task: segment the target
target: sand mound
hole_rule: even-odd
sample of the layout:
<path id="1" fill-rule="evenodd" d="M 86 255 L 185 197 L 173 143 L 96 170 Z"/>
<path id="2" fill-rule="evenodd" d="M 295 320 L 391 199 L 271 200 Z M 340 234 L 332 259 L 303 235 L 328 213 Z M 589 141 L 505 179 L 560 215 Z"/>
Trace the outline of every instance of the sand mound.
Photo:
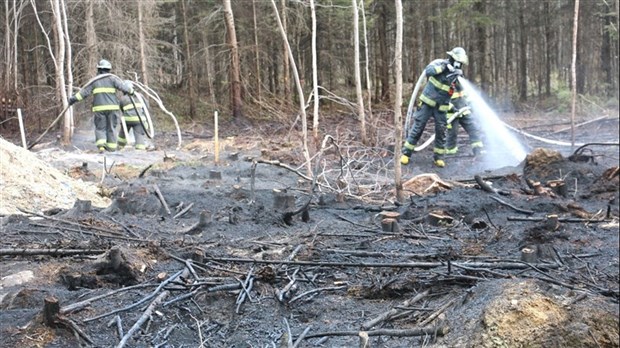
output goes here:
<path id="1" fill-rule="evenodd" d="M 98 189 L 94 184 L 72 179 L 38 158 L 32 153 L 0 138 L 0 215 L 20 214 L 19 208 L 31 211 L 42 211 L 53 208 L 71 208 L 77 199 L 90 200 L 95 207 L 105 207 L 109 205 L 109 200 L 101 197 L 97 193 Z"/>

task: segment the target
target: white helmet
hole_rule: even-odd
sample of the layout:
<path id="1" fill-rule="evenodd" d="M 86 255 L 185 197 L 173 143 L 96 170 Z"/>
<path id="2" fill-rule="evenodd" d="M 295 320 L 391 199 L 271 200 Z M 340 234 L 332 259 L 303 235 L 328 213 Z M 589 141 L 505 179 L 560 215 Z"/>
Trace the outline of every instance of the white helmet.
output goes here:
<path id="1" fill-rule="evenodd" d="M 465 50 L 461 47 L 456 47 L 446 53 L 453 59 L 453 60 L 462 64 L 468 64 L 468 57 Z"/>
<path id="2" fill-rule="evenodd" d="M 111 64 L 108 60 L 103 59 L 101 60 L 100 60 L 97 66 L 97 69 L 101 69 L 110 70 L 112 69 L 112 65 Z"/>

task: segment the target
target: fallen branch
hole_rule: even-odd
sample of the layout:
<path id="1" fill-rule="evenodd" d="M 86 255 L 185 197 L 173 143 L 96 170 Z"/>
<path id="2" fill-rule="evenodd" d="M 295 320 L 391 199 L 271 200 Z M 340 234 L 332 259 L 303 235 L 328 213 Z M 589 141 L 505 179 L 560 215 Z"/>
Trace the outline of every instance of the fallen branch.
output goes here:
<path id="1" fill-rule="evenodd" d="M 449 332 L 449 327 L 446 326 L 442 327 L 415 328 L 409 329 L 382 329 L 367 331 L 368 336 L 391 336 L 400 337 L 423 336 L 427 335 L 432 336 L 443 336 Z M 331 332 L 323 332 L 307 335 L 305 339 L 327 336 L 358 336 L 360 331 L 333 331 Z"/>
<path id="2" fill-rule="evenodd" d="M 178 213 L 172 217 L 174 218 L 172 219 L 176 219 L 182 216 L 188 212 L 194 205 L 194 203 L 192 202 L 186 207 Z"/>
<path id="3" fill-rule="evenodd" d="M 355 262 L 357 263 L 336 262 L 306 261 L 265 260 L 258 259 L 244 258 L 206 257 L 206 259 L 212 261 L 245 263 L 268 264 L 289 265 L 312 266 L 337 267 L 354 267 L 385 268 L 389 267 L 402 268 L 416 268 L 429 269 L 448 265 L 444 262 L 431 262 L 375 263 Z M 529 265 L 520 261 L 513 261 L 509 260 L 507 261 L 494 263 L 490 262 L 480 262 L 476 263 L 472 262 L 456 263 L 452 262 L 452 265 L 462 265 L 467 267 L 480 268 L 513 269 L 525 269 L 530 267 Z M 541 263 L 534 265 L 543 268 L 558 268 L 560 265 L 554 264 Z"/>
<path id="4" fill-rule="evenodd" d="M 37 216 L 49 220 L 64 223 L 69 225 L 78 226 L 83 228 L 95 230 L 108 233 L 115 234 L 122 237 L 122 233 L 121 232 L 94 226 L 87 225 L 67 220 L 52 217 L 42 214 L 30 211 L 21 208 L 17 208 L 24 213 Z"/>
<path id="5" fill-rule="evenodd" d="M 155 298 L 136 322 L 130 329 L 122 338 L 118 345 L 115 347 L 120 348 L 124 347 L 127 342 L 132 335 L 150 318 L 156 306 L 160 303 L 169 295 L 169 291 L 164 291 Z"/>
<path id="6" fill-rule="evenodd" d="M 168 215 L 171 215 L 171 212 L 166 201 L 157 184 L 154 184 L 153 187 L 157 196 L 165 209 Z"/>
<path id="7" fill-rule="evenodd" d="M 303 297 L 310 294 L 323 291 L 338 290 L 348 288 L 346 287 L 348 286 L 344 285 L 343 286 L 331 287 L 326 287 L 314 289 L 304 292 L 292 298 L 289 302 L 289 304 L 293 302 L 298 300 Z"/>
<path id="8" fill-rule="evenodd" d="M 43 255 L 58 256 L 81 255 L 103 254 L 106 250 L 100 250 L 78 249 L 27 249 L 9 248 L 7 249 L 0 249 L 0 256 L 26 256 Z"/>
<path id="9" fill-rule="evenodd" d="M 389 310 L 370 320 L 362 324 L 362 329 L 367 330 L 385 321 L 389 321 L 393 317 L 403 311 L 396 308 L 392 308 L 394 309 Z M 407 307 L 417 302 L 428 295 L 429 290 L 425 291 L 417 294 L 411 299 L 404 301 L 399 307 Z M 408 311 L 411 312 L 411 310 Z"/>
<path id="10" fill-rule="evenodd" d="M 102 299 L 113 295 L 122 292 L 139 288 L 152 287 L 158 284 L 138 284 L 136 285 L 130 286 L 111 291 L 105 294 L 100 295 L 72 304 L 65 306 L 60 309 L 60 314 L 65 314 L 77 311 L 100 299 Z"/>
<path id="11" fill-rule="evenodd" d="M 175 280 L 185 272 L 188 270 L 186 268 L 185 270 L 179 271 L 171 276 L 160 284 L 152 293 L 145 297 L 143 299 L 128 306 L 105 313 L 94 317 L 88 318 L 83 320 L 84 322 L 88 322 L 103 318 L 112 315 L 127 311 L 137 307 L 148 301 L 154 297 L 168 284 Z"/>
<path id="12" fill-rule="evenodd" d="M 500 203 L 501 204 L 511 208 L 512 209 L 520 213 L 526 214 L 527 215 L 531 215 L 535 213 L 534 211 L 523 209 L 517 207 L 500 199 L 499 197 L 494 196 L 490 196 L 492 199 Z"/>
<path id="13" fill-rule="evenodd" d="M 558 222 L 577 223 L 595 223 L 610 222 L 614 219 L 593 219 L 573 218 L 558 218 Z M 548 219 L 545 217 L 507 217 L 507 221 L 523 221 L 542 222 Z"/>

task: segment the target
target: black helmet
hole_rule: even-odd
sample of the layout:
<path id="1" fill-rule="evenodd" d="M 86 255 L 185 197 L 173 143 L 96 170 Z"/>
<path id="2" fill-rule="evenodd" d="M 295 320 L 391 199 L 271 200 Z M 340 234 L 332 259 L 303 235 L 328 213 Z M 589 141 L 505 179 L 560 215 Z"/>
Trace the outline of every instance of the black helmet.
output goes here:
<path id="1" fill-rule="evenodd" d="M 97 66 L 97 69 L 106 70 L 110 70 L 112 69 L 112 65 L 111 64 L 108 60 L 103 59 L 101 60 L 100 60 Z"/>

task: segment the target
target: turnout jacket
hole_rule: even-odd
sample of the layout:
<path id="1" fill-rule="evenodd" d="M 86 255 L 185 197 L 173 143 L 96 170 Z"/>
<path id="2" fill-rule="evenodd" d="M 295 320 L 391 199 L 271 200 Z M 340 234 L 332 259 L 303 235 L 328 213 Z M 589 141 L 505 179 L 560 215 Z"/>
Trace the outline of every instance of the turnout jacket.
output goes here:
<path id="1" fill-rule="evenodd" d="M 425 87 L 420 97 L 419 96 L 420 101 L 432 107 L 438 107 L 440 111 L 449 111 L 451 107 L 450 103 L 452 94 L 454 90 L 453 82 L 447 76 L 451 73 L 447 67 L 450 61 L 446 59 L 436 59 L 427 66 L 424 71 L 428 78 L 428 82 Z"/>
<path id="2" fill-rule="evenodd" d="M 129 96 L 125 95 L 121 97 L 120 102 L 120 106 L 123 112 L 123 117 L 126 122 L 140 122 L 140 115 L 145 123 L 146 121 L 144 109 L 149 107 L 148 99 L 147 101 L 140 93 L 135 93 L 135 97 L 133 98 L 135 103 L 135 108 Z M 144 104 L 141 102 L 144 101 Z"/>
<path id="3" fill-rule="evenodd" d="M 127 85 L 117 76 L 111 74 L 109 75 L 98 79 L 93 82 L 79 91 L 75 96 L 79 102 L 93 94 L 92 109 L 93 112 L 100 112 L 120 110 L 119 102 L 116 94 L 117 90 L 127 94 L 133 94 L 133 87 Z"/>

